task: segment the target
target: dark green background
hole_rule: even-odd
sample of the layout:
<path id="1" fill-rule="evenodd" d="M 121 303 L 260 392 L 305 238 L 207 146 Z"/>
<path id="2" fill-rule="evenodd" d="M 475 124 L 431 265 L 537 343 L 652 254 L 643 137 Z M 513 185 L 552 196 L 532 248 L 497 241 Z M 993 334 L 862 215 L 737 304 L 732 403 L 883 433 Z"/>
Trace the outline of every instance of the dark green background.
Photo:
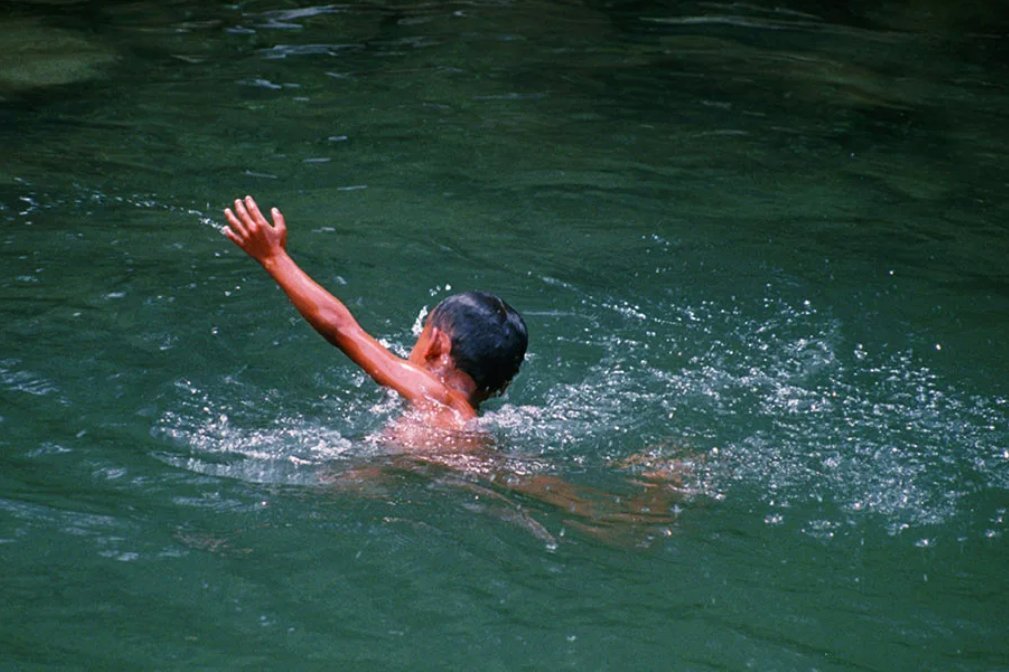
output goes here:
<path id="1" fill-rule="evenodd" d="M 0 642 L 1 669 L 996 670 L 1009 661 L 1005 519 L 1009 505 L 1008 278 L 1009 12 L 1003 1 L 966 8 L 947 3 L 379 2 L 315 7 L 272 2 L 12 2 L 0 6 Z M 564 512 L 508 492 L 498 506 L 444 475 L 400 473 L 366 496 L 337 492 L 326 483 L 351 465 L 381 462 L 370 436 L 400 409 L 304 325 L 261 271 L 215 232 L 222 207 L 247 192 L 287 214 L 292 254 L 396 349 L 409 347 L 418 310 L 455 290 L 495 290 L 526 314 L 532 336 L 529 359 L 507 398 L 490 404 L 483 422 L 517 464 L 609 490 L 627 487 L 614 461 L 645 450 L 704 457 L 671 534 L 608 546 L 569 527 Z M 546 544 L 512 514 L 532 516 L 558 543 Z"/>

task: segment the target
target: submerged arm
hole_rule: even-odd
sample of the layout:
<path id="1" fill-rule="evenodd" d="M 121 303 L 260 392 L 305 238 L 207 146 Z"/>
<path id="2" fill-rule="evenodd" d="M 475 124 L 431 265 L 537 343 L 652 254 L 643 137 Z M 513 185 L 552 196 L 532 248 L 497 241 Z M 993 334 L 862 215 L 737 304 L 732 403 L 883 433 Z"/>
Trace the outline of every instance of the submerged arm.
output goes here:
<path id="1" fill-rule="evenodd" d="M 234 210 L 226 209 L 225 214 L 229 225 L 223 228 L 224 235 L 260 263 L 283 290 L 297 310 L 315 330 L 344 353 L 378 383 L 393 389 L 412 402 L 434 401 L 451 407 L 458 407 L 458 401 L 444 384 L 427 371 L 393 354 L 363 329 L 343 303 L 317 283 L 295 263 L 286 250 L 287 229 L 283 216 L 277 208 L 272 209 L 273 226 L 267 221 L 252 198 L 248 196 L 243 200 L 236 200 Z"/>

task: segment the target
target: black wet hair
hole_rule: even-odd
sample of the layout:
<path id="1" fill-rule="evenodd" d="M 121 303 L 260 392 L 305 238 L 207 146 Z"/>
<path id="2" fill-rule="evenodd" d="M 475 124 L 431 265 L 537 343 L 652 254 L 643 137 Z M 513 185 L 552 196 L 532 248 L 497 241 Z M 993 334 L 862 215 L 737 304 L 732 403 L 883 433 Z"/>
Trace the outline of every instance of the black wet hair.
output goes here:
<path id="1" fill-rule="evenodd" d="M 432 326 L 446 332 L 451 340 L 451 356 L 456 367 L 469 375 L 475 382 L 479 392 L 491 395 L 501 393 L 518 371 L 523 361 L 528 342 L 527 328 L 520 314 L 497 296 L 484 292 L 472 291 L 447 297 L 432 310 L 429 320 Z"/>

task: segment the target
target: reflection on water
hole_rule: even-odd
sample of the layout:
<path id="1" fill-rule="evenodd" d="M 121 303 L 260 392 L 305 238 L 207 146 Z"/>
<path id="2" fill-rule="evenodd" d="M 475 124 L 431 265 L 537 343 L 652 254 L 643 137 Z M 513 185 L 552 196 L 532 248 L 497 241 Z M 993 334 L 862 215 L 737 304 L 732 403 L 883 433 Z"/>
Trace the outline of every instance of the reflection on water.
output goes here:
<path id="1" fill-rule="evenodd" d="M 13 664 L 149 668 L 154 648 L 182 666 L 270 668 L 295 656 L 388 669 L 436 659 L 450 668 L 621 667 L 621 660 L 673 660 L 686 669 L 905 669 L 991 669 L 1005 661 L 1005 522 L 1009 501 L 1009 354 L 1001 340 L 1007 325 L 1007 16 L 997 2 L 967 8 L 928 0 L 876 3 L 509 3 L 341 4 L 89 2 L 11 4 L 0 21 L 0 318 L 0 547 L 13 614 L 0 639 L 18 642 Z M 411 343 L 417 315 L 453 290 L 494 289 L 525 314 L 531 330 L 530 357 L 506 398 L 491 403 L 476 426 L 494 438 L 494 460 L 405 461 L 373 438 L 403 410 L 300 322 L 268 279 L 216 232 L 221 207 L 248 192 L 288 215 L 292 254 L 323 284 L 345 297 L 366 327 L 401 351 Z M 599 542 L 598 522 L 645 514 L 651 551 Z M 686 462 L 673 499 L 649 498 L 646 474 Z"/>

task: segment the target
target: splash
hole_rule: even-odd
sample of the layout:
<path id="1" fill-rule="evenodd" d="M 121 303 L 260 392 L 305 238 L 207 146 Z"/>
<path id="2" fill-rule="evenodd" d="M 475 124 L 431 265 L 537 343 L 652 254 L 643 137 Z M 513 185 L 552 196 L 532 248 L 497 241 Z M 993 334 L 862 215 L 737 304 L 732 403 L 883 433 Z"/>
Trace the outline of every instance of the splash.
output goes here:
<path id="1" fill-rule="evenodd" d="M 565 323 L 531 353 L 516 393 L 523 403 L 500 402 L 479 420 L 480 428 L 494 434 L 502 452 L 547 463 L 560 472 L 622 473 L 619 466 L 644 453 L 656 460 L 687 460 L 695 465 L 683 489 L 715 497 L 756 499 L 755 514 L 769 526 L 798 522 L 807 534 L 828 538 L 850 521 L 877 519 L 890 534 L 951 520 L 965 510 L 965 500 L 982 491 L 1009 489 L 1009 401 L 964 392 L 929 369 L 912 349 L 873 351 L 850 340 L 843 322 L 805 301 L 765 298 L 755 304 L 704 302 L 689 305 L 595 297 L 577 292 L 577 306 L 536 317 Z M 376 405 L 362 400 L 363 379 L 354 381 L 329 408 L 290 413 L 281 399 L 254 413 L 241 404 L 262 397 L 264 391 L 247 386 L 218 396 L 240 400 L 237 406 L 212 402 L 210 393 L 180 382 L 181 397 L 162 418 L 157 431 L 184 449 L 165 455 L 166 462 L 194 471 L 264 482 L 312 482 L 318 466 L 375 450 L 363 437 L 403 410 L 393 396 Z M 581 321 L 590 327 L 571 330 Z"/>
<path id="2" fill-rule="evenodd" d="M 771 316 L 762 320 L 747 319 L 716 331 L 732 335 L 722 347 L 691 357 L 688 368 L 659 374 L 702 412 L 701 419 L 744 415 L 748 421 L 725 423 L 735 431 L 724 436 L 714 461 L 719 480 L 728 489 L 737 484 L 760 487 L 763 500 L 779 513 L 794 503 L 830 501 L 849 513 L 873 513 L 882 516 L 891 534 L 915 526 L 938 524 L 955 516 L 964 497 L 988 487 L 1005 488 L 1009 481 L 1009 463 L 1001 457 L 1006 440 L 1006 400 L 967 395 L 937 376 L 910 350 L 869 354 L 860 343 L 846 351 L 841 324 L 806 306 L 796 309 L 778 302 Z M 718 314 L 709 314 L 704 322 L 719 320 Z M 671 400 L 662 400 L 673 411 Z"/>
<path id="3" fill-rule="evenodd" d="M 154 436 L 167 439 L 179 450 L 163 451 L 157 456 L 172 466 L 199 473 L 261 483 L 311 484 L 318 482 L 319 472 L 311 467 L 361 453 L 367 446 L 346 436 L 337 428 L 299 414 L 283 415 L 278 404 L 268 404 L 257 413 L 240 404 L 234 405 L 215 400 L 214 395 L 186 380 L 175 382 L 174 408 L 163 415 L 153 430 Z M 253 393 L 244 386 L 246 395 Z"/>
<path id="4" fill-rule="evenodd" d="M 863 344 L 847 342 L 844 324 L 802 300 L 797 305 L 769 297 L 757 307 L 709 302 L 686 306 L 588 300 L 582 316 L 594 326 L 608 323 L 607 335 L 593 341 L 601 354 L 579 380 L 554 384 L 538 390 L 539 404 L 506 405 L 483 420 L 511 434 L 515 443 L 576 464 L 606 464 L 645 450 L 672 458 L 704 455 L 696 487 L 708 493 L 759 499 L 767 524 L 782 524 L 797 507 L 831 512 L 831 520 L 806 521 L 805 531 L 814 536 L 830 536 L 837 521 L 878 517 L 889 533 L 946 522 L 964 511 L 966 499 L 980 491 L 1009 488 L 1008 426 L 1009 402 L 963 392 L 931 371 L 912 350 L 868 352 Z M 567 375 L 560 355 L 544 376 L 555 379 Z"/>
<path id="5" fill-rule="evenodd" d="M 14 178 L 22 193 L 17 196 L 18 203 L 13 210 L 18 217 L 29 218 L 43 211 L 78 210 L 99 207 L 122 207 L 140 210 L 153 210 L 193 218 L 199 224 L 219 231 L 222 225 L 209 213 L 217 211 L 208 202 L 204 208 L 198 208 L 193 205 L 167 202 L 152 194 L 137 193 L 122 195 L 111 195 L 99 190 L 75 184 L 72 195 L 59 195 L 34 188 L 30 182 L 21 178 Z M 0 207 L 0 212 L 4 211 L 7 207 Z M 14 217 L 8 216 L 12 222 Z"/>

